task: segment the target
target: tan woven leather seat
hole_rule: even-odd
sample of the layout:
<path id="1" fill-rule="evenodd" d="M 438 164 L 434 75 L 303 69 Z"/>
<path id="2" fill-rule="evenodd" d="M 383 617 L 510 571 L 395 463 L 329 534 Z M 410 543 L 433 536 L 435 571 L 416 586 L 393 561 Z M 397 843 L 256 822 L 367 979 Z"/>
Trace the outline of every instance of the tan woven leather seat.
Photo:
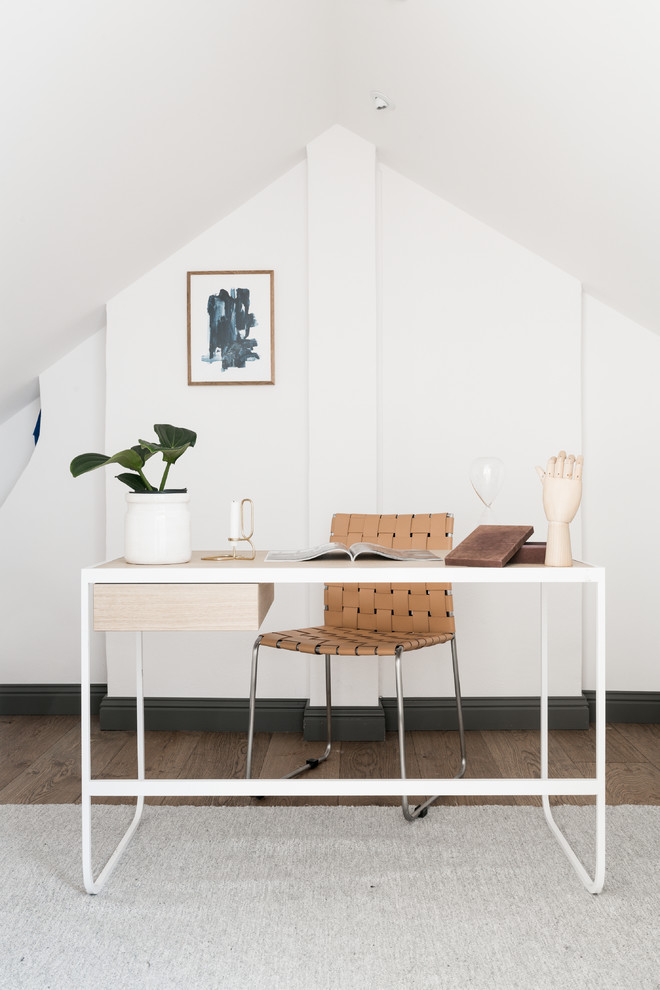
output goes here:
<path id="1" fill-rule="evenodd" d="M 465 770 L 465 751 L 456 648 L 452 590 L 449 584 L 371 584 L 326 585 L 324 592 L 325 623 L 321 626 L 265 633 L 258 637 L 253 648 L 247 770 L 246 776 L 250 777 L 255 705 L 258 653 L 260 646 L 325 656 L 328 740 L 325 755 L 310 761 L 287 776 L 292 777 L 319 764 L 329 756 L 331 748 L 330 656 L 394 656 L 397 687 L 401 774 L 405 779 L 405 764 L 401 659 L 402 653 L 451 642 L 461 753 L 461 777 Z M 330 541 L 350 545 L 361 541 L 399 549 L 450 550 L 452 546 L 453 515 L 445 513 L 408 515 L 337 514 L 333 516 Z M 410 819 L 426 813 L 426 808 L 436 798 L 431 798 L 412 813 L 408 811 L 407 798 L 403 798 L 404 815 Z"/>
<path id="2" fill-rule="evenodd" d="M 342 655 L 394 655 L 398 646 L 408 651 L 448 642 L 455 632 L 451 588 L 449 584 L 421 584 L 410 587 L 405 584 L 372 584 L 327 585 L 324 593 L 325 619 L 324 626 L 267 633 L 261 636 L 261 645 L 307 653 Z M 350 545 L 357 542 L 368 542 L 399 549 L 450 550 L 452 545 L 453 517 L 447 514 L 407 515 L 367 515 L 335 514 L 332 521 L 330 541 Z"/>
<path id="3" fill-rule="evenodd" d="M 424 637 L 411 637 L 395 633 L 362 632 L 335 626 L 322 626 L 290 631 L 263 634 L 260 645 L 312 654 L 329 654 L 342 656 L 385 655 L 394 655 L 397 647 L 401 646 L 405 652 L 447 642 L 452 638 L 450 634 L 429 635 Z"/>

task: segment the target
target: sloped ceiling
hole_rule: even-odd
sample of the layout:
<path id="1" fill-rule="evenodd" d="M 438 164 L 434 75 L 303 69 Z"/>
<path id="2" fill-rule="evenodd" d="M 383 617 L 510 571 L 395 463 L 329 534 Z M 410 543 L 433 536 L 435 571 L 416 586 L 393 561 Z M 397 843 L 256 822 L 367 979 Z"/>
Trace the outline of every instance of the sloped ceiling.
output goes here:
<path id="1" fill-rule="evenodd" d="M 4 145 L 0 160 L 4 206 L 2 224 L 2 360 L 0 364 L 0 421 L 29 395 L 39 372 L 104 323 L 104 302 L 303 158 L 307 141 L 335 122 L 333 21 L 329 4 L 297 0 L 24 0 L 3 4 L 0 25 L 0 71 Z"/>
<path id="2" fill-rule="evenodd" d="M 380 159 L 579 278 L 589 291 L 640 323 L 660 333 L 660 199 L 658 195 L 660 95 L 660 5 L 642 0 L 355 0 L 26 0 L 3 6 L 0 19 L 2 226 L 0 422 L 33 396 L 37 374 L 103 324 L 105 301 L 304 157 L 306 143 L 334 123 L 343 124 L 377 145 Z M 375 112 L 369 91 L 382 90 L 395 104 L 394 111 Z"/>

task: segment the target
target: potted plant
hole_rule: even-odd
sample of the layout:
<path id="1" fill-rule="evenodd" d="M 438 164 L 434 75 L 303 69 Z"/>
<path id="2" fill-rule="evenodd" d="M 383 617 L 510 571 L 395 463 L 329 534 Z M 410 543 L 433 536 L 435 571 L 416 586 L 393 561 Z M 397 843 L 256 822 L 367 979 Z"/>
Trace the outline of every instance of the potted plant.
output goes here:
<path id="1" fill-rule="evenodd" d="M 165 488 L 171 467 L 188 448 L 195 446 L 197 435 L 193 431 L 165 424 L 157 424 L 153 427 L 159 442 L 139 440 L 138 444 L 110 456 L 97 453 L 80 454 L 72 460 L 70 467 L 72 475 L 76 477 L 107 464 L 115 463 L 129 470 L 115 476 L 132 490 L 126 494 L 127 505 L 124 556 L 127 562 L 139 564 L 156 564 L 183 563 L 191 559 L 191 546 L 189 496 L 186 489 Z M 151 485 L 143 470 L 148 460 L 160 452 L 165 466 L 158 486 Z"/>

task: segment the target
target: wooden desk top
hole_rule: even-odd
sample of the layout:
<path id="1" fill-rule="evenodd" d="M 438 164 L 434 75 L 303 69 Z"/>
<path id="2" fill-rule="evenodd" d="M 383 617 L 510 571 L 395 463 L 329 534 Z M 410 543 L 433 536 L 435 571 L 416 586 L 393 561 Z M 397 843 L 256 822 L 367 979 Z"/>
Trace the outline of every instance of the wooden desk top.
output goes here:
<path id="1" fill-rule="evenodd" d="M 361 581 L 428 583 L 591 583 L 603 580 L 604 568 L 577 561 L 570 568 L 528 564 L 508 565 L 502 568 L 446 567 L 443 560 L 390 561 L 383 559 L 360 559 L 353 561 L 341 558 L 323 559 L 301 562 L 265 562 L 266 551 L 258 551 L 254 560 L 227 560 L 213 561 L 201 559 L 220 550 L 193 551 L 191 561 L 182 564 L 156 565 L 128 564 L 123 558 L 107 561 L 82 570 L 83 579 L 88 583 L 257 583 L 357 583 Z"/>

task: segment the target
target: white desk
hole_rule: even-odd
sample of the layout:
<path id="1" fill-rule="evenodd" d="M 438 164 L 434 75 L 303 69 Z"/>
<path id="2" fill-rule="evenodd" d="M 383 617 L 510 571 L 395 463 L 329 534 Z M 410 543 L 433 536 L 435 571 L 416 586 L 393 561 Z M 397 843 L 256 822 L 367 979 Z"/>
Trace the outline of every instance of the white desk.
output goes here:
<path id="1" fill-rule="evenodd" d="M 254 795 L 256 781 L 235 779 L 144 779 L 144 703 L 142 683 L 142 636 L 145 629 L 257 629 L 272 600 L 272 585 L 283 583 L 339 583 L 380 582 L 476 584 L 538 584 L 540 589 L 541 699 L 541 778 L 381 779 L 259 779 L 259 795 L 403 795 L 412 792 L 445 795 L 541 795 L 546 821 L 589 893 L 599 893 L 603 888 L 605 865 L 605 569 L 577 562 L 570 568 L 548 568 L 532 564 L 498 568 L 445 567 L 443 561 L 415 562 L 319 560 L 305 563 L 265 563 L 263 551 L 252 561 L 231 560 L 214 562 L 201 560 L 202 552 L 196 552 L 188 564 L 160 566 L 127 565 L 122 558 L 82 570 L 81 653 L 83 882 L 88 893 L 97 893 L 106 882 L 139 823 L 145 796 Z M 548 696 L 547 587 L 551 584 L 596 584 L 596 776 L 592 778 L 548 778 Z M 96 599 L 96 628 L 136 630 L 136 687 L 138 776 L 134 779 L 111 780 L 91 778 L 90 695 L 90 640 Z M 91 859 L 91 800 L 100 796 L 136 796 L 137 805 L 133 821 L 97 879 L 93 878 Z M 596 799 L 596 864 L 592 879 L 553 819 L 549 799 L 551 795 L 593 795 Z M 187 602 L 178 616 L 171 606 L 179 597 Z M 190 618 L 192 604 L 199 600 L 202 608 Z"/>

